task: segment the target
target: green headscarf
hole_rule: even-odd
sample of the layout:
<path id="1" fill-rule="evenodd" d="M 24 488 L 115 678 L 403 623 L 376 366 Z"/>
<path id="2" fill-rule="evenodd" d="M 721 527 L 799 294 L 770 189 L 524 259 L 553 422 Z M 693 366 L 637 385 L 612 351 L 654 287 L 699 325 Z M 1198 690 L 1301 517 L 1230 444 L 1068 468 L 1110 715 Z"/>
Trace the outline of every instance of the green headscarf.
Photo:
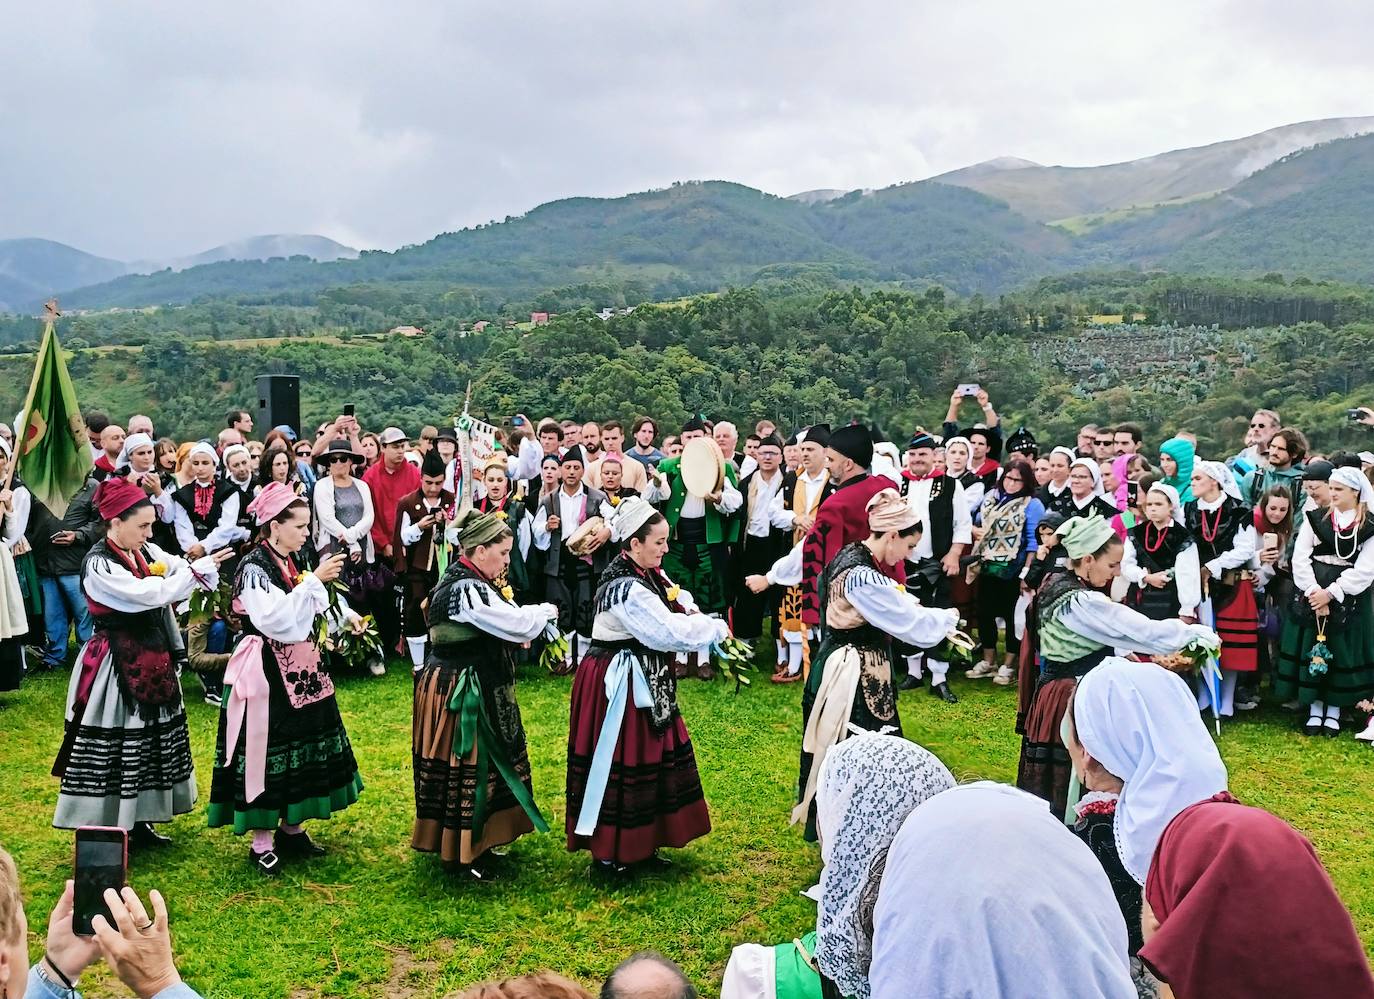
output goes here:
<path id="1" fill-rule="evenodd" d="M 1056 532 L 1069 557 L 1074 560 L 1097 552 L 1109 541 L 1118 537 L 1116 533 L 1105 518 L 1098 516 L 1090 517 L 1075 517 L 1064 523 Z"/>
<path id="2" fill-rule="evenodd" d="M 505 517 L 498 513 L 482 513 L 472 510 L 459 527 L 458 540 L 464 551 L 470 551 L 475 547 L 492 543 L 511 533 Z"/>
<path id="3" fill-rule="evenodd" d="M 1161 453 L 1171 457 L 1177 464 L 1177 474 L 1171 477 L 1167 476 L 1160 481 L 1174 487 L 1178 492 L 1182 503 L 1190 502 L 1194 499 L 1191 489 L 1191 480 L 1194 468 L 1196 450 L 1192 442 L 1184 438 L 1174 437 L 1161 444 Z"/>

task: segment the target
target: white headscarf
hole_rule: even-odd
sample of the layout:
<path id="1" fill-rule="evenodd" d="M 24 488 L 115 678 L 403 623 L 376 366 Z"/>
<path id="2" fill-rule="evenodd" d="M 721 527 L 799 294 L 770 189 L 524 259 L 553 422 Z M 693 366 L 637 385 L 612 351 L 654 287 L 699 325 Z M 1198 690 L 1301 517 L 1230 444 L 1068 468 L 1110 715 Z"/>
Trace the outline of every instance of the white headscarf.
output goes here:
<path id="1" fill-rule="evenodd" d="M 1096 460 L 1081 457 L 1073 460 L 1070 465 L 1070 475 L 1074 466 L 1082 466 L 1089 469 L 1094 483 L 1091 497 L 1098 497 L 1103 496 L 1102 476 L 1100 467 Z"/>
<path id="2" fill-rule="evenodd" d="M 1194 471 L 1214 479 L 1221 487 L 1224 494 L 1238 501 L 1242 499 L 1240 491 L 1233 473 L 1224 463 L 1216 461 L 1196 461 L 1194 465 Z"/>
<path id="3" fill-rule="evenodd" d="M 1171 513 L 1172 519 L 1177 525 L 1184 526 L 1184 519 L 1181 498 L 1176 488 L 1166 483 L 1157 482 L 1150 486 L 1148 492 L 1158 492 L 1167 497 L 1171 504 Z"/>
<path id="4" fill-rule="evenodd" d="M 1074 724 L 1080 745 L 1107 770 L 1125 783 L 1113 818 L 1117 852 L 1127 872 L 1143 886 L 1155 850 L 1167 824 L 1184 809 L 1227 788 L 1228 773 L 1197 709 L 1197 702 L 1187 683 L 1179 675 L 1157 666 L 1109 657 L 1080 680 L 1074 698 Z"/>
<path id="5" fill-rule="evenodd" d="M 868 977 L 871 941 L 861 927 L 859 908 L 874 860 L 885 853 L 909 812 L 933 795 L 955 786 L 955 779 L 942 762 L 927 750 L 901 737 L 865 732 L 846 738 L 825 755 L 816 791 L 817 825 L 825 867 L 820 878 L 821 896 L 817 921 L 816 963 L 849 999 L 869 999 Z"/>
<path id="6" fill-rule="evenodd" d="M 657 511 L 642 497 L 633 495 L 623 500 L 615 509 L 609 524 L 613 542 L 622 543 L 634 535 Z"/>
<path id="7" fill-rule="evenodd" d="M 206 441 L 198 441 L 190 450 L 187 455 L 187 462 L 193 456 L 197 454 L 206 454 L 211 458 L 215 467 L 218 468 L 220 461 L 219 456 L 214 447 Z"/>
<path id="8" fill-rule="evenodd" d="M 130 466 L 130 454 L 142 447 L 154 447 L 153 437 L 145 433 L 139 432 L 126 436 L 122 449 L 115 464 L 117 470 Z"/>
<path id="9" fill-rule="evenodd" d="M 1358 496 L 1358 501 L 1368 507 L 1374 507 L 1374 488 L 1361 470 L 1352 467 L 1343 466 L 1333 469 L 1329 481 L 1343 485 L 1355 491 Z"/>
<path id="10" fill-rule="evenodd" d="M 956 436 L 950 438 L 944 442 L 944 446 L 946 454 L 946 467 L 948 467 L 948 454 L 950 447 L 956 444 L 961 444 L 965 447 L 967 459 L 965 465 L 965 471 L 972 470 L 972 447 L 969 439 L 962 436 Z"/>
<path id="11" fill-rule="evenodd" d="M 1130 977 L 1127 928 L 1104 869 L 1089 848 L 1052 815 L 1043 800 L 1006 785 L 982 781 L 937 794 L 915 809 L 904 823 L 889 852 L 876 911 L 871 980 L 873 999 L 907 999 L 918 996 L 1018 999 L 1070 996 L 1134 999 L 1137 993 Z"/>

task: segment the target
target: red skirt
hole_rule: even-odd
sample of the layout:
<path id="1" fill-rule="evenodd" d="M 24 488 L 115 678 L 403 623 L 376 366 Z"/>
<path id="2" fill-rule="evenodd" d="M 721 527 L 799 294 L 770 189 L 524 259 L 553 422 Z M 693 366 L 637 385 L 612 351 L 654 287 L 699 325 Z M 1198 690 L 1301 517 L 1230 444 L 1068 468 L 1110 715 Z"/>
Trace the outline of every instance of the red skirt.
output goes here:
<path id="1" fill-rule="evenodd" d="M 1022 746 L 1018 769 L 1017 787 L 1036 795 L 1051 803 L 1053 814 L 1061 817 L 1066 813 L 1068 788 L 1072 765 L 1061 735 L 1061 724 L 1076 689 L 1076 678 L 1063 677 L 1038 682 L 1025 720 Z"/>
<path id="2" fill-rule="evenodd" d="M 1258 608 L 1251 580 L 1242 579 L 1237 584 L 1230 600 L 1226 605 L 1216 608 L 1215 630 L 1221 639 L 1220 667 L 1225 670 L 1250 672 L 1258 670 Z"/>
<path id="3" fill-rule="evenodd" d="M 608 707 L 604 683 L 606 671 L 617 651 L 594 645 L 577 669 L 572 691 L 566 796 L 566 846 L 571 852 L 587 848 L 596 860 L 632 864 L 648 860 L 658 847 L 680 848 L 710 831 L 711 825 L 690 738 L 681 716 L 676 714 L 661 732 L 652 726 L 649 712 L 627 703 L 595 831 L 589 838 L 575 833 L 598 736 Z"/>

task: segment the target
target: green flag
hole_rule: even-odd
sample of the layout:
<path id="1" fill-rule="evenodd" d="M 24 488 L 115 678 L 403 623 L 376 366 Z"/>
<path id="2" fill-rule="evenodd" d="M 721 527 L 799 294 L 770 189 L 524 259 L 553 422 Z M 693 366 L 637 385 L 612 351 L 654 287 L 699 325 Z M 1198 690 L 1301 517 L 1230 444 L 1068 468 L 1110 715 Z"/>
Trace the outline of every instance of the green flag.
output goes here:
<path id="1" fill-rule="evenodd" d="M 51 319 L 46 324 L 32 380 L 19 423 L 17 467 L 20 475 L 35 499 L 43 503 L 56 517 L 64 516 L 70 500 L 82 487 L 93 464 L 85 425 Z"/>

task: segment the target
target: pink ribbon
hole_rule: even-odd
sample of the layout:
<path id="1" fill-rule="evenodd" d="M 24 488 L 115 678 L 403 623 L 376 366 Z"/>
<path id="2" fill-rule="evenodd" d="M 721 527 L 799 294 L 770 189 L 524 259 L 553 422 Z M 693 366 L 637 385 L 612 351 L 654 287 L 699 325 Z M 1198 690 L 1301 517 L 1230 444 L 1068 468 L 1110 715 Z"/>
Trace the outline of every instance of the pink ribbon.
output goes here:
<path id="1" fill-rule="evenodd" d="M 255 635 L 242 637 L 226 668 L 224 682 L 232 687 L 226 709 L 228 714 L 225 749 L 226 763 L 237 746 L 241 728 L 245 733 L 245 776 L 244 801 L 249 804 L 264 792 L 268 725 L 268 706 L 269 688 L 262 666 L 262 637 Z"/>

